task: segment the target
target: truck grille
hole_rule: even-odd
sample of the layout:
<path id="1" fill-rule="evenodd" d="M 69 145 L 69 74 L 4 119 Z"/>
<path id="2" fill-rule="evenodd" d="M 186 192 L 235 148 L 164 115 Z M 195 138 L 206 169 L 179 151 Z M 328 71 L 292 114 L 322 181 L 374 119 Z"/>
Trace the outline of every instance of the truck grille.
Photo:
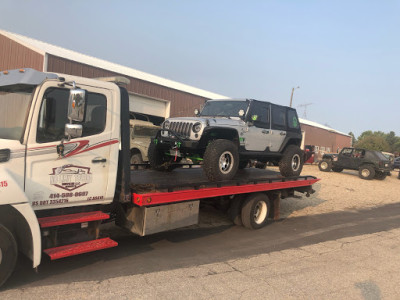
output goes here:
<path id="1" fill-rule="evenodd" d="M 191 137 L 190 136 L 191 130 L 192 132 L 193 123 L 185 122 L 171 122 L 170 126 L 170 130 L 183 136 L 187 138 Z"/>

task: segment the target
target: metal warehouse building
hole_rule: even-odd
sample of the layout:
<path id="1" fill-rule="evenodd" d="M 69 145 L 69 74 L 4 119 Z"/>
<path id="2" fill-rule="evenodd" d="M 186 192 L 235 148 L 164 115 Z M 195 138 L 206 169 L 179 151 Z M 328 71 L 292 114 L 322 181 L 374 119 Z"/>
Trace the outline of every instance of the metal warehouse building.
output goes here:
<path id="1" fill-rule="evenodd" d="M 130 84 L 127 88 L 130 96 L 130 110 L 151 116 L 153 122 L 159 123 L 165 118 L 170 116 L 174 117 L 181 116 L 192 116 L 194 108 L 198 108 L 208 99 L 222 99 L 228 97 L 200 89 L 123 66 L 89 56 L 20 35 L 0 30 L 0 70 L 22 68 L 33 68 L 40 71 L 61 73 L 92 78 L 121 75 L 130 79 Z M 351 136 L 311 121 L 300 119 L 302 129 L 305 133 L 305 145 L 312 145 L 321 152 L 335 152 L 339 149 L 351 145 Z"/>

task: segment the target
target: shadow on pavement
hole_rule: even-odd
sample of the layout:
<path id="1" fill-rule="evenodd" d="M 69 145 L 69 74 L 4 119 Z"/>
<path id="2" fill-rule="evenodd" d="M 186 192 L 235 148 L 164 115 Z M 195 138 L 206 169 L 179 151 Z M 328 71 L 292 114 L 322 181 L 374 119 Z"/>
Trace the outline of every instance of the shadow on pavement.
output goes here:
<path id="1" fill-rule="evenodd" d="M 290 218 L 275 222 L 259 230 L 253 231 L 240 227 L 229 225 L 225 225 L 209 228 L 193 228 L 177 230 L 144 237 L 133 236 L 116 228 L 118 247 L 52 262 L 44 258 L 38 274 L 34 272 L 28 259 L 21 258 L 16 270 L 3 289 L 20 288 L 68 283 L 79 281 L 101 281 L 116 277 L 147 273 L 225 261 L 266 253 L 305 246 L 338 239 L 386 231 L 400 227 L 400 202 L 370 209 L 355 211 L 336 212 L 327 214 Z"/>

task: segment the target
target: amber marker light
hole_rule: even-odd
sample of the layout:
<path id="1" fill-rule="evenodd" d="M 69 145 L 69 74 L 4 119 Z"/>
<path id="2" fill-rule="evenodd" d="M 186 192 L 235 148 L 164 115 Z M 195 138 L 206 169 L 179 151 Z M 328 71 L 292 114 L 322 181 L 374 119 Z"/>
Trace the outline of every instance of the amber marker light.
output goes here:
<path id="1" fill-rule="evenodd" d="M 19 71 L 20 73 L 24 73 L 26 71 L 24 69 L 20 69 Z"/>

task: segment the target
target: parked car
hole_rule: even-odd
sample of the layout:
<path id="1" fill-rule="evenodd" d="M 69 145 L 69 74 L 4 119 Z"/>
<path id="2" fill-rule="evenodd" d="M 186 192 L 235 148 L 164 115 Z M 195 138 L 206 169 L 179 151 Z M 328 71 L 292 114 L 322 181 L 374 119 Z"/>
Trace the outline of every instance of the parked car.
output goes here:
<path id="1" fill-rule="evenodd" d="M 374 178 L 382 180 L 386 178 L 388 172 L 390 172 L 390 161 L 379 151 L 356 148 L 343 148 L 339 154 L 324 154 L 322 159 L 319 164 L 319 168 L 321 171 L 328 172 L 332 170 L 336 172 L 340 172 L 344 169 L 359 170 L 359 177 L 363 179 L 370 180 Z"/>
<path id="2" fill-rule="evenodd" d="M 184 158 L 189 158 L 193 161 L 201 162 L 205 173 L 210 181 L 228 180 L 233 178 L 238 169 L 246 168 L 250 160 L 256 160 L 263 163 L 269 162 L 278 163 L 281 174 L 286 177 L 297 176 L 301 173 L 304 160 L 303 152 L 300 148 L 302 137 L 299 120 L 295 109 L 288 107 L 251 99 L 208 100 L 201 113 L 196 112 L 196 117 L 183 117 L 166 119 L 159 133 L 150 145 L 149 152 L 149 161 L 152 168 L 157 169 L 171 162 L 178 161 Z"/>
<path id="3" fill-rule="evenodd" d="M 393 166 L 394 169 L 400 169 L 400 157 L 398 157 L 394 159 Z"/>

